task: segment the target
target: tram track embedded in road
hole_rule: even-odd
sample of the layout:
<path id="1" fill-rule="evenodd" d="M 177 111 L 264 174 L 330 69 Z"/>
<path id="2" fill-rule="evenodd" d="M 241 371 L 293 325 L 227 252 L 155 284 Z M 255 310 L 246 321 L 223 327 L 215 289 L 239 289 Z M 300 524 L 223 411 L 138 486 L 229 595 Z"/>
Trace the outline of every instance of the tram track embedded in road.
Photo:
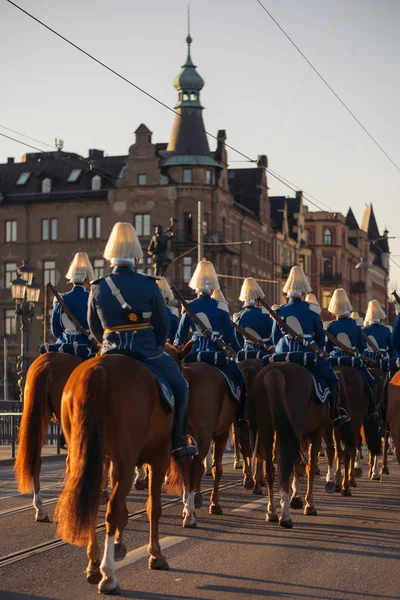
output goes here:
<path id="1" fill-rule="evenodd" d="M 42 553 L 69 544 L 60 538 L 55 539 L 9 554 L 0 558 L 0 569 L 23 560 Z M 131 521 L 137 520 L 146 515 L 146 508 L 144 508 L 128 515 L 128 520 Z M 165 510 L 182 502 L 182 498 L 180 497 L 162 503 L 161 508 Z M 228 489 L 242 485 L 242 479 L 240 478 L 233 482 L 227 483 L 219 487 L 220 491 L 224 489 Z M 102 523 L 96 526 L 96 533 L 103 531 L 105 528 L 105 523 Z M 210 487 L 201 491 L 204 494 L 211 492 L 213 488 Z M 50 503 L 51 499 L 45 502 Z M 33 507 L 29 506 L 29 510 Z"/>

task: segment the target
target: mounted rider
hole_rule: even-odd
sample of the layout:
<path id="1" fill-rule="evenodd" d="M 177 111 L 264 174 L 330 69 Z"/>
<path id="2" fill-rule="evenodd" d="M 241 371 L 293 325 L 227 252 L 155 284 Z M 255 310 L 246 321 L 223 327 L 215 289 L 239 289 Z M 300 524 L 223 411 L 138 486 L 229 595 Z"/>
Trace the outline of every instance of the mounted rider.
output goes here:
<path id="1" fill-rule="evenodd" d="M 304 273 L 303 269 L 299 266 L 293 266 L 283 290 L 289 299 L 288 303 L 280 307 L 276 312 L 291 328 L 301 335 L 308 341 L 313 341 L 322 349 L 325 343 L 325 336 L 320 314 L 320 307 L 302 300 L 302 296 L 311 292 L 311 287 Z M 318 360 L 314 372 L 324 379 L 329 388 L 331 397 L 330 404 L 332 418 L 334 426 L 339 426 L 350 420 L 346 412 L 340 407 L 339 388 L 339 381 L 328 360 Z M 272 332 L 272 340 L 275 345 L 275 353 L 300 352 L 307 352 L 306 347 L 294 341 L 292 337 L 284 332 L 275 321 Z"/>
<path id="2" fill-rule="evenodd" d="M 377 300 L 371 300 L 368 305 L 367 313 L 366 313 L 364 321 L 364 332 L 370 339 L 373 344 L 377 347 L 384 358 L 391 358 L 393 354 L 392 341 L 392 333 L 389 327 L 380 322 L 385 319 L 386 315 Z M 376 354 L 371 346 L 367 344 L 367 347 L 363 354 L 373 360 L 379 360 L 380 357 Z"/>
<path id="3" fill-rule="evenodd" d="M 354 311 L 350 314 L 351 318 L 355 320 L 358 326 L 362 328 L 363 326 L 363 318 L 361 317 L 360 316 L 358 312 Z"/>
<path id="4" fill-rule="evenodd" d="M 362 333 L 361 327 L 357 324 L 357 320 L 351 317 L 352 306 L 346 292 L 343 288 L 337 288 L 333 294 L 327 310 L 337 318 L 326 325 L 325 329 L 339 341 L 353 351 L 363 354 L 366 346 Z M 370 390 L 370 411 L 373 412 L 377 385 L 375 380 L 363 362 L 359 368 Z M 328 339 L 326 343 L 325 349 L 333 358 L 342 358 L 348 356 L 345 351 L 341 349 Z"/>
<path id="5" fill-rule="evenodd" d="M 230 317 L 229 309 L 226 301 L 216 300 L 211 297 L 214 290 L 218 290 L 220 286 L 213 264 L 203 259 L 198 264 L 188 286 L 196 291 L 197 298 L 190 302 L 190 308 L 199 318 L 215 337 L 222 338 L 225 343 L 232 345 L 235 350 L 239 349 L 236 343 L 233 326 Z M 232 393 L 238 401 L 237 427 L 242 427 L 248 424 L 244 416 L 245 412 L 246 392 L 244 378 L 236 362 L 228 359 L 226 353 L 219 351 L 214 342 L 206 337 L 193 322 L 186 311 L 181 318 L 174 344 L 179 347 L 186 342 L 191 334 L 190 340 L 194 342 L 193 351 L 186 357 L 185 362 L 193 362 L 209 355 L 221 358 L 221 364 L 214 365 L 225 375 Z M 210 364 L 214 364 L 213 360 Z"/>
<path id="6" fill-rule="evenodd" d="M 115 353 L 130 356 L 148 365 L 160 374 L 171 387 L 175 398 L 175 416 L 172 437 L 172 454 L 177 461 L 193 457 L 197 452 L 196 444 L 189 446 L 187 442 L 188 384 L 173 359 L 164 352 L 164 346 L 168 335 L 169 321 L 167 309 L 154 277 L 134 272 L 135 261 L 144 255 L 133 226 L 129 223 L 118 222 L 114 226 L 104 252 L 104 258 L 110 261 L 113 268 L 112 274 L 92 282 L 89 301 L 88 318 L 90 329 L 97 339 L 102 342 L 101 354 Z"/>
<path id="7" fill-rule="evenodd" d="M 393 351 L 396 353 L 397 357 L 400 357 L 400 304 L 395 304 L 395 309 L 397 317 L 393 328 L 392 336 L 392 340 L 391 340 Z"/>
<path id="8" fill-rule="evenodd" d="M 165 277 L 162 277 L 156 281 L 166 306 L 168 310 L 169 326 L 168 334 L 167 338 L 167 342 L 172 344 L 175 338 L 179 323 L 179 309 L 169 304 L 174 300 L 174 296 L 172 291 Z"/>
<path id="9" fill-rule="evenodd" d="M 62 300 L 68 308 L 86 330 L 89 331 L 87 319 L 87 314 L 89 295 L 87 290 L 90 284 L 90 280 L 94 278 L 94 274 L 93 269 L 87 254 L 82 252 L 77 252 L 69 267 L 66 277 L 73 285 L 72 290 L 62 295 Z M 41 354 L 51 351 L 74 354 L 83 358 L 87 358 L 93 355 L 93 350 L 88 338 L 83 335 L 77 330 L 75 325 L 66 314 L 59 303 L 55 302 L 53 308 L 51 322 L 52 335 L 56 338 L 55 344 L 43 344 L 40 348 Z"/>
<path id="10" fill-rule="evenodd" d="M 239 300 L 243 302 L 243 306 L 235 322 L 243 329 L 245 329 L 254 337 L 269 346 L 271 344 L 272 320 L 267 311 L 259 306 L 258 298 L 265 298 L 264 293 L 254 278 L 250 277 L 244 280 L 240 293 Z M 238 345 L 244 349 L 257 351 L 258 347 L 246 337 L 244 340 L 242 334 L 235 330 L 235 334 Z"/>

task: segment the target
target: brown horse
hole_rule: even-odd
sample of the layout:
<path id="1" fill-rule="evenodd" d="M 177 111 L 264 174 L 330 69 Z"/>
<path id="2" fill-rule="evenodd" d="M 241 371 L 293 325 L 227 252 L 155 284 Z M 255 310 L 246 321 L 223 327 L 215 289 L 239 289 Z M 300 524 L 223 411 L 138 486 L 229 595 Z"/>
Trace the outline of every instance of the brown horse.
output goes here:
<path id="1" fill-rule="evenodd" d="M 294 477 L 292 500 L 289 499 L 289 480 L 294 468 L 299 462 L 300 442 L 302 438 L 309 444 L 309 454 L 307 466 L 308 484 L 304 514 L 309 515 L 316 515 L 313 494 L 313 482 L 317 467 L 317 459 L 323 433 L 329 410 L 327 404 L 319 404 L 316 399 L 312 375 L 302 366 L 292 363 L 276 363 L 264 367 L 255 378 L 250 404 L 251 414 L 257 426 L 260 438 L 260 447 L 266 461 L 268 489 L 268 498 L 267 521 L 278 521 L 278 516 L 275 508 L 273 490 L 275 471 L 273 460 L 274 432 L 277 437 L 277 452 L 279 464 L 279 484 L 282 513 L 279 521 L 281 526 L 289 528 L 293 527 L 290 511 L 290 503 L 295 509 L 303 505 L 298 493 L 297 486 L 297 477 Z"/>
<path id="2" fill-rule="evenodd" d="M 35 509 L 35 520 L 45 522 L 49 520 L 41 495 L 40 488 L 41 451 L 46 430 L 51 417 L 60 422 L 60 411 L 62 392 L 69 377 L 75 368 L 82 362 L 81 358 L 69 354 L 52 352 L 39 356 L 29 368 L 26 379 L 24 393 L 24 408 L 20 426 L 18 453 L 15 465 L 15 471 L 19 489 L 23 493 L 31 492 L 33 482 L 34 494 L 33 504 Z"/>
<path id="3" fill-rule="evenodd" d="M 398 371 L 391 380 L 388 387 L 388 421 L 392 438 L 395 444 L 396 456 L 400 465 L 400 371 Z"/>
<path id="4" fill-rule="evenodd" d="M 212 472 L 214 480 L 213 490 L 211 494 L 209 512 L 218 515 L 223 514 L 219 501 L 219 484 L 223 472 L 222 460 L 231 425 L 235 419 L 237 406 L 231 395 L 225 378 L 220 371 L 212 366 L 201 362 L 195 362 L 182 366 L 182 372 L 189 385 L 189 417 L 188 432 L 195 438 L 198 448 L 198 454 L 186 469 L 179 465 L 172 464 L 169 479 L 170 489 L 183 494 L 184 514 L 183 526 L 193 528 L 197 526 L 194 511 L 202 507 L 201 484 L 201 479 L 204 472 L 204 460 L 208 453 L 211 441 L 214 441 Z M 179 365 L 192 346 L 186 345 L 181 352 L 171 345 L 167 351 Z M 250 449 L 245 445 L 243 451 L 247 459 L 247 475 L 243 485 L 247 488 L 252 488 L 252 477 L 250 463 Z"/>
<path id="5" fill-rule="evenodd" d="M 379 419 L 367 418 L 364 419 L 364 430 L 366 439 L 370 439 L 369 450 L 369 477 L 373 480 L 380 480 L 381 476 L 379 462 L 379 457 L 382 456 L 382 436 L 379 427 Z M 380 411 L 380 410 L 384 403 L 384 386 L 387 374 L 386 372 L 376 368 L 372 368 L 370 371 L 374 378 L 377 384 L 377 389 L 375 401 L 375 408 Z M 371 446 L 371 438 L 373 442 Z"/>
<path id="6" fill-rule="evenodd" d="M 150 522 L 149 569 L 165 569 L 169 566 L 161 551 L 158 526 L 161 513 L 161 490 L 170 456 L 173 413 L 167 412 L 160 401 L 158 388 L 155 378 L 145 366 L 131 357 L 115 354 L 96 357 L 80 365 L 72 374 L 65 387 L 62 400 L 62 425 L 69 448 L 69 465 L 65 486 L 57 505 L 58 533 L 67 542 L 78 545 L 87 544 L 88 567 L 86 572 L 88 583 L 99 583 L 99 592 L 112 593 L 118 591 L 118 582 L 115 575 L 115 559 L 122 558 L 126 552 L 122 539 L 122 533 L 127 523 L 128 516 L 126 498 L 131 489 L 135 465 L 149 464 L 149 497 L 147 505 L 147 512 Z M 111 473 L 112 492 L 106 510 L 106 534 L 104 556 L 100 565 L 100 551 L 96 538 L 96 526 L 102 483 L 103 460 L 106 455 L 110 458 L 112 466 Z"/>

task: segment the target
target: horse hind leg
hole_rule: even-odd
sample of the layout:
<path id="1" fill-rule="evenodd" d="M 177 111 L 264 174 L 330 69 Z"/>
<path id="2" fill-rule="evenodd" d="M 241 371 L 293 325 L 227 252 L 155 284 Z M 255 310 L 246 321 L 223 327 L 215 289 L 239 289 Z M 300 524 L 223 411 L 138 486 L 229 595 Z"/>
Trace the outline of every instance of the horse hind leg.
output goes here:
<path id="1" fill-rule="evenodd" d="M 34 494 L 33 497 L 33 504 L 35 511 L 35 522 L 50 522 L 47 511 L 44 506 L 43 501 L 41 494 L 40 487 L 40 473 L 41 459 L 40 462 L 39 471 L 34 473 L 32 481 L 33 483 Z"/>
<path id="2" fill-rule="evenodd" d="M 296 460 L 295 466 L 293 474 L 292 485 L 292 494 L 290 502 L 291 509 L 303 509 L 303 502 L 300 496 L 299 491 L 299 479 L 300 459 L 299 455 Z"/>
<path id="3" fill-rule="evenodd" d="M 313 438 L 312 436 L 309 452 L 309 456 L 307 466 L 307 473 L 308 481 L 307 490 L 306 494 L 305 499 L 306 504 L 304 510 L 304 514 L 309 516 L 313 516 L 317 515 L 317 511 L 314 504 L 313 485 L 315 476 L 317 472 L 318 468 L 318 455 L 320 444 L 321 439 L 319 433 L 314 433 Z"/>
<path id="4" fill-rule="evenodd" d="M 204 474 L 207 476 L 212 476 L 212 471 L 213 453 L 213 449 L 212 444 L 211 444 L 208 452 L 204 460 Z"/>
<path id="5" fill-rule="evenodd" d="M 381 476 L 379 461 L 379 459 L 378 455 L 374 455 L 371 471 L 371 480 L 380 480 Z"/>
<path id="6" fill-rule="evenodd" d="M 109 499 L 108 486 L 108 480 L 110 465 L 110 459 L 107 457 L 105 457 L 104 462 L 103 468 L 103 472 L 102 489 L 100 499 L 100 505 L 104 505 L 103 506 L 107 504 Z"/>
<path id="7" fill-rule="evenodd" d="M 223 472 L 222 459 L 229 433 L 228 430 L 227 432 L 214 438 L 215 445 L 214 456 L 214 466 L 213 468 L 214 484 L 210 499 L 209 514 L 222 515 L 223 513 L 222 509 L 219 503 L 219 486 L 221 477 Z"/>
<path id="8" fill-rule="evenodd" d="M 161 570 L 165 570 L 169 568 L 168 562 L 162 553 L 159 541 L 159 521 L 162 513 L 161 500 L 161 490 L 169 460 L 168 453 L 163 451 L 158 458 L 153 460 L 149 470 L 149 496 L 147 504 L 147 512 L 150 523 L 150 541 L 148 549 L 150 555 L 149 560 L 149 569 Z M 165 457 L 166 453 L 167 455 L 167 461 Z"/>
<path id="9" fill-rule="evenodd" d="M 97 541 L 96 530 L 94 527 L 93 530 L 90 532 L 88 545 L 86 554 L 89 561 L 86 571 L 86 579 L 88 583 L 92 585 L 96 585 L 100 583 L 102 576 L 100 570 L 100 559 L 101 555 L 100 548 Z"/>

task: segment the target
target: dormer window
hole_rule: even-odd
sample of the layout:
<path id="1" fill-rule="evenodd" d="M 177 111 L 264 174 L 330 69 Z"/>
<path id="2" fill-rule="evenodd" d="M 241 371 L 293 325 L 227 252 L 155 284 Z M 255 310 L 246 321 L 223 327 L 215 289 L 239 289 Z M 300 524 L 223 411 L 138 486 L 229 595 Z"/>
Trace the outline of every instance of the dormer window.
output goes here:
<path id="1" fill-rule="evenodd" d="M 30 176 L 30 172 L 23 172 L 19 177 L 16 183 L 16 185 L 21 186 L 26 184 Z"/>
<path id="2" fill-rule="evenodd" d="M 91 188 L 93 191 L 97 191 L 101 189 L 101 177 L 98 175 L 96 175 L 92 177 L 91 184 Z"/>
<path id="3" fill-rule="evenodd" d="M 191 184 L 192 182 L 192 169 L 183 169 L 183 183 Z"/>
<path id="4" fill-rule="evenodd" d="M 80 175 L 82 171 L 82 169 L 73 169 L 70 174 L 67 180 L 67 182 L 71 183 L 76 182 Z"/>
<path id="5" fill-rule="evenodd" d="M 51 190 L 51 179 L 49 178 L 45 178 L 42 182 L 42 193 L 49 193 Z"/>
<path id="6" fill-rule="evenodd" d="M 147 175 L 145 174 L 138 174 L 138 184 L 139 186 L 148 184 L 147 183 Z"/>

